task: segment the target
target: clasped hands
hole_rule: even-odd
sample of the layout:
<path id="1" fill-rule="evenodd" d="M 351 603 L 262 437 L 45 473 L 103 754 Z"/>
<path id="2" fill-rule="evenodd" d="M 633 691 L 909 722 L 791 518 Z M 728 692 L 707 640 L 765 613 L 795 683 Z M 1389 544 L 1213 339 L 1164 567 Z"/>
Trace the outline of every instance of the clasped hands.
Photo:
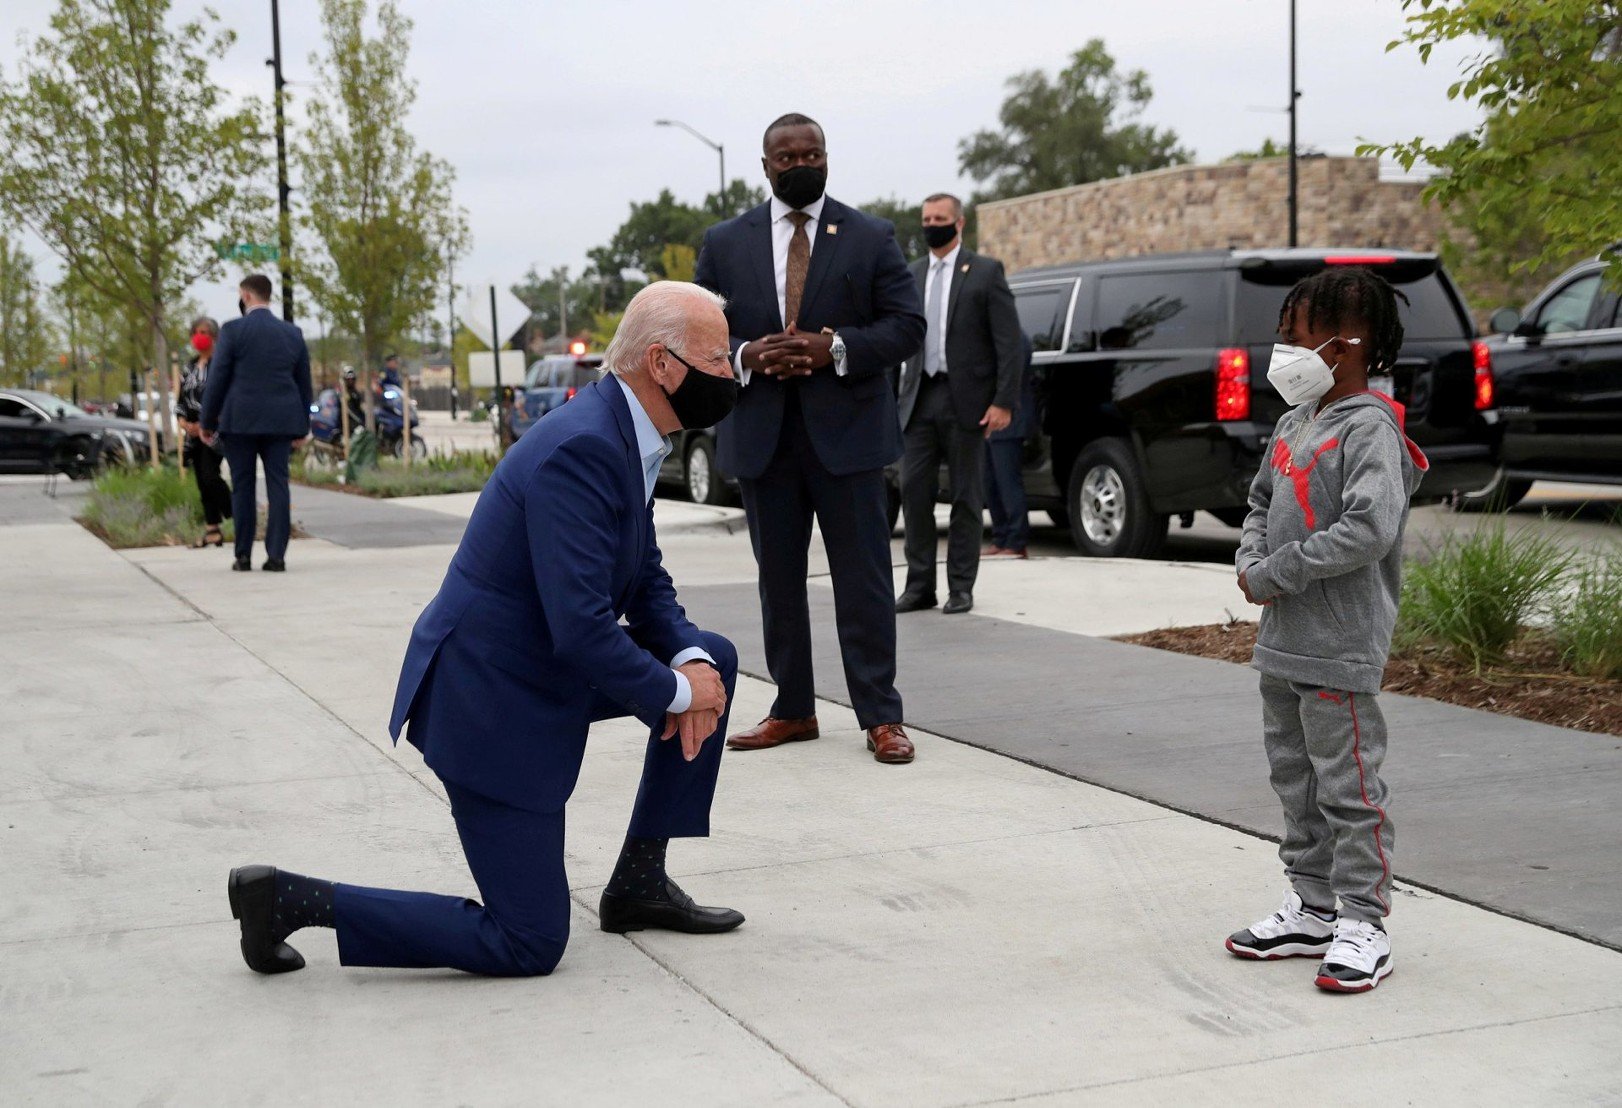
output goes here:
<path id="1" fill-rule="evenodd" d="M 696 758 L 704 741 L 714 734 L 727 707 L 727 694 L 720 674 L 712 665 L 695 659 L 676 668 L 688 679 L 692 695 L 688 710 L 681 713 L 666 713 L 665 726 L 661 739 L 668 740 L 679 734 L 684 760 L 691 762 Z"/>
<path id="2" fill-rule="evenodd" d="M 815 369 L 832 364 L 832 335 L 800 332 L 792 322 L 786 330 L 747 343 L 743 349 L 742 365 L 751 371 L 781 378 L 809 376 Z"/>

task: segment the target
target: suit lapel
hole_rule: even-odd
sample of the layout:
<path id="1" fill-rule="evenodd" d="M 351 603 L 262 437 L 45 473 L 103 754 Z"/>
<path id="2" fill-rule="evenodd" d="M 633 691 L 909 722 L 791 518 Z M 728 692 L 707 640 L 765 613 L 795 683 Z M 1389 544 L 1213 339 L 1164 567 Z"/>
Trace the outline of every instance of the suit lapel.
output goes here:
<path id="1" fill-rule="evenodd" d="M 631 577 L 624 591 L 615 598 L 616 609 L 622 611 L 632 586 L 636 583 L 637 569 L 642 564 L 649 537 L 651 510 L 643 496 L 646 487 L 636 434 L 629 407 L 629 402 L 617 380 L 611 374 L 596 382 L 595 387 L 613 414 L 625 448 L 627 464 L 631 472 L 640 510 L 633 511 L 637 540 L 635 548 L 636 556 Z"/>
<path id="2" fill-rule="evenodd" d="M 824 204 L 822 215 L 815 230 L 816 238 L 813 248 L 805 287 L 800 306 L 802 316 L 814 302 L 826 275 L 834 268 L 840 245 L 844 239 L 839 230 L 846 214 L 846 207 L 829 197 Z"/>
<path id="3" fill-rule="evenodd" d="M 766 300 L 772 307 L 773 314 L 778 320 L 777 331 L 783 331 L 785 327 L 778 304 L 772 230 L 769 202 L 752 210 L 747 217 L 749 228 L 748 240 L 751 265 Z"/>
<path id="4" fill-rule="evenodd" d="M 946 327 L 949 332 L 964 285 L 970 274 L 975 256 L 964 247 L 959 253 L 955 261 L 955 269 L 949 291 L 946 318 Z"/>

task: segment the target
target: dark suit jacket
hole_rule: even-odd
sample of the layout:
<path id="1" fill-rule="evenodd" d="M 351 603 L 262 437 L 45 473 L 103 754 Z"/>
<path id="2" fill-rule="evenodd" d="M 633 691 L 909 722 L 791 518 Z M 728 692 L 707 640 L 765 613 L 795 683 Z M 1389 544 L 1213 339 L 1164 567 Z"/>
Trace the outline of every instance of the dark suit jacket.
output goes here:
<path id="1" fill-rule="evenodd" d="M 662 563 L 628 403 L 616 380 L 595 382 L 526 433 L 500 462 L 478 501 L 439 591 L 415 623 L 402 667 L 389 728 L 396 741 L 409 718 L 409 739 L 442 778 L 509 805 L 534 811 L 558 811 L 573 790 L 591 721 L 628 715 L 656 725 L 677 693 L 677 679 L 667 663 L 685 648 L 701 645 L 698 630 L 688 621 Z"/>
<path id="2" fill-rule="evenodd" d="M 1023 364 L 1020 326 L 1013 296 L 999 260 L 963 249 L 958 253 L 946 304 L 946 362 L 954 412 L 963 428 L 975 429 L 991 404 L 1013 411 L 1017 408 Z M 921 349 L 903 365 L 898 393 L 900 426 L 904 429 L 913 411 L 925 359 Z M 920 300 L 924 297 L 928 266 L 934 255 L 926 255 L 910 265 Z M 935 341 L 935 336 L 926 336 L 926 342 Z"/>
<path id="3" fill-rule="evenodd" d="M 233 434 L 258 434 L 298 439 L 308 434 L 312 394 L 309 353 L 300 329 L 277 318 L 267 309 L 257 309 L 222 326 L 209 368 L 200 419 L 203 429 Z"/>
<path id="4" fill-rule="evenodd" d="M 842 476 L 881 468 L 900 457 L 901 442 L 886 370 L 920 348 L 924 329 L 921 301 L 895 240 L 893 225 L 827 198 L 818 226 L 807 231 L 816 235 L 797 325 L 803 332 L 837 331 L 847 347 L 847 375 L 839 378 L 831 365 L 790 383 L 757 373 L 742 391 L 736 411 L 718 427 L 718 460 L 725 471 L 742 478 L 761 477 L 777 447 L 788 388 L 797 389 L 808 433 L 820 463 L 831 473 Z M 695 281 L 726 298 L 733 352 L 745 343 L 785 329 L 778 306 L 773 262 L 770 203 L 708 229 L 697 263 Z"/>

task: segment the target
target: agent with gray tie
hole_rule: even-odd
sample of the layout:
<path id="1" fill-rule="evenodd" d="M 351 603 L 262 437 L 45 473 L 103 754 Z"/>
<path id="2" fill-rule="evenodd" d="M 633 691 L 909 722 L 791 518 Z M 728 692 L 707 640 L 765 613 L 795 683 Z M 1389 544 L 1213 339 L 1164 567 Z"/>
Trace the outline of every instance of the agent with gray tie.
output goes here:
<path id="1" fill-rule="evenodd" d="M 1014 300 L 1000 261 L 968 250 L 961 241 L 965 220 L 962 202 L 952 194 L 938 193 L 924 200 L 922 222 L 931 253 L 910 266 L 924 301 L 927 327 L 923 350 L 902 366 L 898 410 L 904 437 L 901 489 L 908 571 L 905 589 L 895 605 L 898 614 L 936 607 L 937 529 L 934 514 L 942 459 L 948 468 L 951 504 L 947 562 L 947 615 L 970 611 L 979 563 L 984 499 L 983 478 L 986 439 L 1008 427 L 1019 398 L 1022 365 L 1021 334 Z"/>

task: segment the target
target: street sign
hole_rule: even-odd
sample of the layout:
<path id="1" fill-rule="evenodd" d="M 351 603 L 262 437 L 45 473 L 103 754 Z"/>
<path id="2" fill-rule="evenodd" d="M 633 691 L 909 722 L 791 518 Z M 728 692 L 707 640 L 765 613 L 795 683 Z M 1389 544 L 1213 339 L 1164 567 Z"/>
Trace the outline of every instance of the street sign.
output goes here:
<path id="1" fill-rule="evenodd" d="M 263 261 L 274 262 L 280 260 L 280 250 L 276 244 L 253 243 L 217 243 L 215 249 L 220 260 L 237 261 Z"/>
<path id="2" fill-rule="evenodd" d="M 469 353 L 469 384 L 475 388 L 495 388 L 495 357 L 491 351 Z M 516 350 L 502 350 L 501 355 L 501 384 L 505 387 L 515 387 L 522 384 L 525 372 L 525 352 Z"/>
<path id="3" fill-rule="evenodd" d="M 491 337 L 491 317 L 490 284 L 469 285 L 467 301 L 461 307 L 460 321 L 465 325 L 488 347 L 496 346 Z M 500 340 L 504 344 L 527 322 L 531 313 L 530 308 L 507 290 L 498 288 L 496 292 L 497 325 L 503 333 Z M 512 384 L 507 375 L 507 364 L 505 358 L 502 363 L 503 384 Z"/>

